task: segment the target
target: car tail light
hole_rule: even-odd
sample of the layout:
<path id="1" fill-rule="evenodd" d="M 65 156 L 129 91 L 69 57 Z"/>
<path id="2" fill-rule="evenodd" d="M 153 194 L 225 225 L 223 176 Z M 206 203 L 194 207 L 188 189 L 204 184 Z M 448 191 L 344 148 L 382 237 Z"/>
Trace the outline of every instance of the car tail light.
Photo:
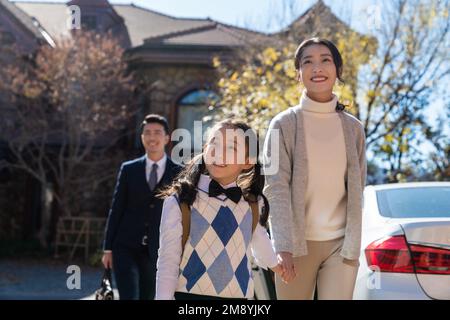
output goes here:
<path id="1" fill-rule="evenodd" d="M 401 235 L 379 239 L 373 242 L 364 250 L 369 268 L 375 271 L 401 273 L 439 274 L 450 274 L 450 250 L 434 247 L 418 245 L 410 245 L 409 248 L 405 237 Z"/>
<path id="2" fill-rule="evenodd" d="M 394 236 L 380 239 L 373 242 L 366 248 L 365 253 L 368 265 L 372 270 L 384 272 L 407 273 L 414 273 L 414 269 L 408 247 L 404 236 Z"/>
<path id="3" fill-rule="evenodd" d="M 450 275 L 450 250 L 441 248 L 410 244 L 411 254 L 415 265 L 416 273 L 421 274 L 441 274 Z"/>

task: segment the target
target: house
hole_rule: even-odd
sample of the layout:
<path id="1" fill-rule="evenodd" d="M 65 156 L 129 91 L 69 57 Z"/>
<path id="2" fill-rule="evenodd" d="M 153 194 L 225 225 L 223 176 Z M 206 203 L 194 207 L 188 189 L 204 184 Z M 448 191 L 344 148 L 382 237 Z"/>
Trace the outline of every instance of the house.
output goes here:
<path id="1" fill-rule="evenodd" d="M 151 90 L 149 95 L 142 98 L 141 115 L 151 112 L 159 113 L 167 117 L 172 128 L 185 128 L 192 130 L 192 120 L 200 120 L 207 111 L 207 98 L 214 96 L 215 76 L 211 58 L 217 54 L 225 59 L 231 55 L 234 49 L 251 44 L 259 44 L 272 41 L 276 37 L 293 34 L 298 41 L 326 25 L 341 28 L 350 28 L 332 13 L 331 9 L 320 0 L 286 28 L 275 34 L 265 34 L 225 24 L 209 19 L 190 19 L 173 17 L 130 4 L 111 4 L 106 0 L 73 0 L 66 3 L 44 2 L 11 2 L 0 0 L 0 5 L 4 10 L 0 14 L 0 33 L 5 44 L 14 41 L 21 44 L 26 52 L 31 52 L 44 43 L 51 45 L 59 38 L 70 35 L 75 12 L 69 9 L 73 6 L 79 7 L 81 16 L 81 28 L 92 30 L 102 33 L 110 32 L 119 39 L 126 52 L 126 57 L 130 64 L 145 80 Z"/>
<path id="2" fill-rule="evenodd" d="M 100 33 L 111 33 L 125 50 L 124 58 L 129 65 L 144 82 L 147 89 L 141 95 L 136 119 L 142 119 L 145 114 L 158 113 L 168 117 L 171 128 L 185 128 L 193 132 L 193 120 L 201 120 L 208 111 L 210 100 L 215 98 L 216 75 L 212 63 L 212 58 L 219 55 L 223 60 L 232 59 L 235 50 L 251 45 L 261 45 L 286 36 L 291 36 L 293 40 L 299 42 L 322 28 L 349 28 L 320 0 L 286 28 L 274 34 L 266 34 L 237 27 L 209 19 L 190 19 L 173 17 L 131 4 L 112 4 L 105 0 L 72 0 L 65 3 L 42 1 L 14 1 L 0 0 L 0 45 L 4 48 L 15 45 L 23 55 L 32 59 L 34 53 L 41 46 L 56 46 L 59 39 L 70 36 L 77 29 L 94 31 Z M 24 233 L 33 233 L 40 227 L 38 222 L 44 193 L 36 183 L 32 183 L 26 178 L 16 179 L 0 172 L 0 224 L 2 218 L 1 212 L 10 212 L 16 210 L 18 219 L 25 225 Z M 2 103 L 0 98 L 0 111 L 5 115 L 11 106 Z M 4 157 L 7 151 L 0 137 L 0 157 Z M 13 207 L 9 200 L 13 194 L 18 196 Z M 7 52 L 0 60 L 3 64 L 8 62 Z M 137 133 L 135 146 L 137 150 L 139 138 Z"/>

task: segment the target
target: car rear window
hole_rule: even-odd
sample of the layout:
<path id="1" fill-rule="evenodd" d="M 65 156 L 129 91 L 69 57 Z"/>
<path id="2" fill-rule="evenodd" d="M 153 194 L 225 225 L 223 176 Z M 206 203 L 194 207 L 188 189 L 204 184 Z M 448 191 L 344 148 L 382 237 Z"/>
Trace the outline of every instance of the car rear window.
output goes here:
<path id="1" fill-rule="evenodd" d="M 385 217 L 396 218 L 421 218 L 436 217 L 443 218 L 450 217 L 450 187 L 416 187 L 414 188 L 410 188 L 388 189 L 376 191 L 378 205 L 381 215 Z"/>

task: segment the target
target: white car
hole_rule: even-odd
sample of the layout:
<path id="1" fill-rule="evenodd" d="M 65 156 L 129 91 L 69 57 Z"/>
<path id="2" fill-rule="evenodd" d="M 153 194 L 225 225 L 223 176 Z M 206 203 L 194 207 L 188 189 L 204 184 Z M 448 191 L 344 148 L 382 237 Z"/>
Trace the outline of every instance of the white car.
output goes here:
<path id="1" fill-rule="evenodd" d="M 359 269 L 353 299 L 412 300 L 437 299 L 450 300 L 450 182 L 421 182 L 419 183 L 403 183 L 367 186 L 364 192 L 364 207 L 362 227 L 362 243 Z M 255 298 L 261 300 L 274 299 L 275 295 L 273 282 L 267 272 L 255 267 L 253 273 L 255 281 Z"/>
<path id="2" fill-rule="evenodd" d="M 362 233 L 362 247 L 360 259 L 360 265 L 353 299 L 383 299 L 410 300 L 439 299 L 450 300 L 450 182 L 422 182 L 420 183 L 406 183 L 366 186 L 364 193 L 364 207 Z"/>

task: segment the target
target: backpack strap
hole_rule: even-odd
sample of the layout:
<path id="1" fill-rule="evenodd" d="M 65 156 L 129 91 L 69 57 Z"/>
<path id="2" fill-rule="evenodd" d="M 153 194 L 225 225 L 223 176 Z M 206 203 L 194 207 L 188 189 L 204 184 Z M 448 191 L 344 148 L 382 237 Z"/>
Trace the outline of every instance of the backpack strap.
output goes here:
<path id="1" fill-rule="evenodd" d="M 257 200 L 256 202 L 248 202 L 252 212 L 252 233 L 254 232 L 259 221 L 259 208 Z"/>
<path id="2" fill-rule="evenodd" d="M 184 249 L 190 233 L 190 222 L 191 210 L 188 204 L 184 202 L 182 202 L 181 204 L 180 202 L 180 207 L 182 215 L 182 226 L 183 230 L 182 237 L 182 254 L 184 251 Z"/>

